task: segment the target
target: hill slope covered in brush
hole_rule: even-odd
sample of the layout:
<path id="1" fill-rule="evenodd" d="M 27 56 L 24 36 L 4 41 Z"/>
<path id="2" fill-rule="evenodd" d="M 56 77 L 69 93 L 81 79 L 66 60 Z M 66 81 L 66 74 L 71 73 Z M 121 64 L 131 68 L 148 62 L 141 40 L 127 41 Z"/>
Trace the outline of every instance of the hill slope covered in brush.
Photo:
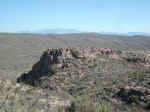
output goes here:
<path id="1" fill-rule="evenodd" d="M 86 109 L 86 111 L 91 110 L 90 112 L 97 111 L 103 109 L 107 112 L 137 112 L 141 111 L 144 112 L 149 111 L 150 91 L 149 84 L 150 86 L 150 77 L 149 79 L 150 71 L 150 44 L 149 46 L 150 38 L 147 37 L 136 36 L 132 37 L 113 35 L 102 35 L 93 33 L 85 34 L 48 35 L 24 34 L 14 34 L 0 33 L 0 77 L 0 98 L 3 98 L 0 102 L 0 111 L 18 111 L 30 112 L 35 111 L 53 112 L 60 108 L 60 110 L 65 109 L 71 112 L 76 111 L 80 111 Z"/>

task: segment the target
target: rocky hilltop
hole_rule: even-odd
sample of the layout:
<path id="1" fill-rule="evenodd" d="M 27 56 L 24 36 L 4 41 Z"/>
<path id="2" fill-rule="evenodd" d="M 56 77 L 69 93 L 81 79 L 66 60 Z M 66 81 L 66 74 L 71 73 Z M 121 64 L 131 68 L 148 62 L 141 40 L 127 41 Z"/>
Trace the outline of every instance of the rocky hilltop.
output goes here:
<path id="1" fill-rule="evenodd" d="M 18 78 L 17 82 L 23 82 L 31 84 L 36 85 L 37 82 L 41 78 L 46 76 L 50 76 L 53 75 L 58 72 L 64 70 L 64 71 L 67 70 L 74 71 L 78 72 L 79 71 L 79 67 L 82 67 L 81 63 L 82 64 L 87 63 L 87 61 L 92 61 L 90 60 L 96 59 L 97 56 L 104 55 L 116 58 L 119 57 L 115 54 L 118 53 L 112 50 L 113 49 L 95 48 L 59 48 L 53 49 L 53 48 L 45 51 L 41 57 L 39 62 L 38 62 L 34 65 L 33 65 L 32 69 L 29 73 L 25 73 L 20 77 Z M 34 83 L 35 81 L 36 83 Z"/>
<path id="2" fill-rule="evenodd" d="M 113 106 L 113 111 L 118 108 L 122 112 L 128 109 L 129 105 L 127 104 L 132 104 L 137 106 L 130 107 L 132 108 L 141 107 L 139 108 L 149 109 L 150 93 L 150 86 L 149 88 L 150 81 L 149 74 L 150 74 L 149 70 L 150 60 L 150 51 L 123 51 L 115 50 L 108 48 L 95 48 L 91 47 L 87 48 L 76 47 L 74 48 L 51 48 L 46 50 L 42 55 L 40 59 L 37 63 L 33 65 L 32 70 L 26 73 L 23 73 L 19 78 L 18 76 L 17 82 L 22 83 L 28 84 L 34 86 L 46 89 L 53 91 L 62 91 L 74 98 L 78 101 L 90 99 L 93 103 L 102 103 L 102 101 L 107 101 L 111 102 Z M 143 90 L 138 88 L 143 88 Z M 86 97 L 86 99 L 82 98 Z"/>

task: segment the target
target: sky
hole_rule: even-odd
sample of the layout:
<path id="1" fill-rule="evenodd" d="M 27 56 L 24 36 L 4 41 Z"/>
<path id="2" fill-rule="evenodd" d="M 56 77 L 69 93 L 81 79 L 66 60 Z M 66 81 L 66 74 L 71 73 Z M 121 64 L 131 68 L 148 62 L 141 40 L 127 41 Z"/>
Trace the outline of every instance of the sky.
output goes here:
<path id="1" fill-rule="evenodd" d="M 74 29 L 83 31 L 98 32 L 117 32 L 121 33 L 128 32 L 145 32 L 150 33 L 150 0 L 0 0 L 0 32 L 14 32 L 30 30 L 51 29 L 61 28 L 70 29 Z"/>

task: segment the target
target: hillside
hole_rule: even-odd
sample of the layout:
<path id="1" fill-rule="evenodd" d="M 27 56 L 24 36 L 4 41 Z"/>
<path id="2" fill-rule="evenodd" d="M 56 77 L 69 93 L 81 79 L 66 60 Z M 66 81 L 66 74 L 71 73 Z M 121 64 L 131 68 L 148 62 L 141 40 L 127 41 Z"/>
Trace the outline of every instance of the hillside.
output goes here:
<path id="1" fill-rule="evenodd" d="M 0 64 L 0 73 L 5 77 L 11 78 L 15 80 L 17 75 L 18 75 L 25 71 L 28 71 L 31 67 L 39 58 L 43 51 L 48 48 L 58 48 L 72 46 L 78 46 L 85 47 L 89 46 L 106 48 L 111 48 L 123 50 L 149 50 L 150 46 L 150 38 L 148 37 L 129 37 L 125 36 L 107 35 L 102 35 L 93 33 L 81 34 L 76 34 L 56 35 L 51 35 L 21 34 L 1 33 L 0 36 Z"/>
<path id="2" fill-rule="evenodd" d="M 150 107 L 149 102 L 150 90 L 149 86 L 150 82 L 149 76 L 150 72 L 150 54 L 149 47 L 150 37 L 132 37 L 109 35 L 101 35 L 93 33 L 87 34 L 78 34 L 56 35 L 44 35 L 22 34 L 12 34 L 0 33 L 0 72 L 1 76 L 0 81 L 1 89 L 0 96 L 3 100 L 0 101 L 0 110 L 11 111 L 15 109 L 19 112 L 25 108 L 25 112 L 41 111 L 46 112 L 55 112 L 57 108 L 69 109 L 68 112 L 94 112 L 98 109 L 97 111 L 104 112 L 100 109 L 105 109 L 105 112 L 140 112 L 148 112 Z M 88 108 L 90 104 L 91 108 Z"/>

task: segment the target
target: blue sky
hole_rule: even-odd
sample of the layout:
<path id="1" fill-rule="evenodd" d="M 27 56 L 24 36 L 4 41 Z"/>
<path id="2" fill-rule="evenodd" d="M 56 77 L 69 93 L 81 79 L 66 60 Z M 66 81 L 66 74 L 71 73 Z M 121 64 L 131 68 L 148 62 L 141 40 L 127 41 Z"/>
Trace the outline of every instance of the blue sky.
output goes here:
<path id="1" fill-rule="evenodd" d="M 0 32 L 13 32 L 25 30 L 35 30 L 46 29 L 65 28 L 69 28 L 86 31 L 90 31 L 94 32 L 94 31 L 117 32 L 149 32 L 150 34 L 150 0 L 0 0 Z"/>

